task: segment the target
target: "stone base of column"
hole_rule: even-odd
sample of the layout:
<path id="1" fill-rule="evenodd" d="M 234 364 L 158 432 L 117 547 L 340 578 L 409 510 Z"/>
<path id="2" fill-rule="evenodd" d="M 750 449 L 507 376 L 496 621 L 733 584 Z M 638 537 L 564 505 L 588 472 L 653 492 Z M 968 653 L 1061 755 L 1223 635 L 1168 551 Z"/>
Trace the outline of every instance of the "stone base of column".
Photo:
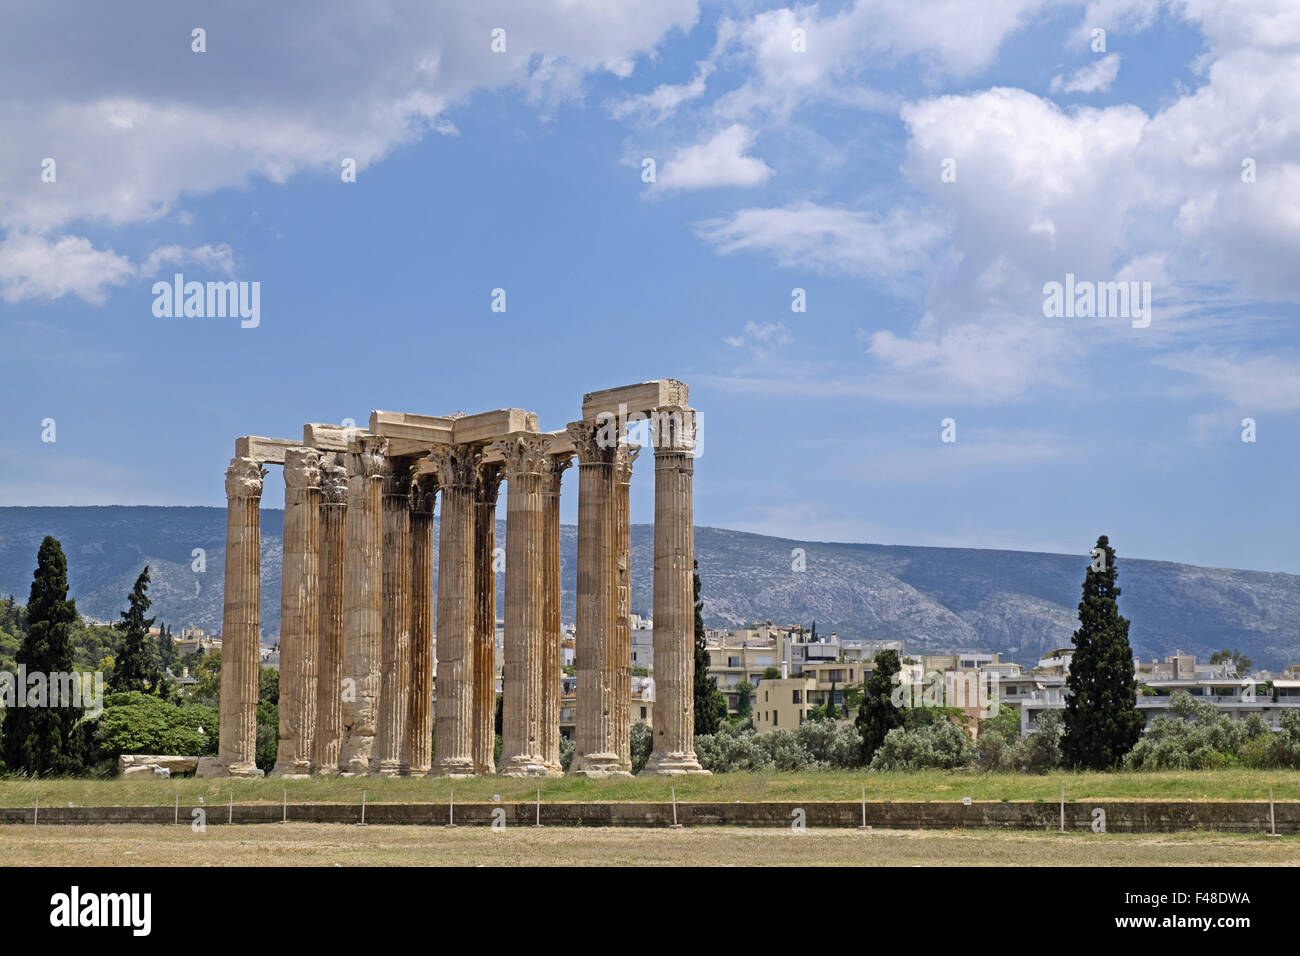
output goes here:
<path id="1" fill-rule="evenodd" d="M 531 776 L 555 776 L 559 774 L 545 763 L 540 756 L 516 756 L 502 759 L 501 764 L 497 771 L 497 775 L 514 777 Z"/>
<path id="2" fill-rule="evenodd" d="M 573 775 L 599 778 L 608 777 L 632 777 L 631 773 L 622 765 L 618 754 L 611 752 L 607 753 L 586 754 L 581 756 L 575 755 L 569 772 Z"/>
<path id="3" fill-rule="evenodd" d="M 271 771 L 269 776 L 286 777 L 308 777 L 311 773 L 310 761 L 306 759 L 287 761 L 278 761 Z"/>
<path id="4" fill-rule="evenodd" d="M 661 776 L 671 776 L 691 774 L 701 774 L 708 775 L 712 773 L 701 767 L 695 753 L 673 753 L 652 753 L 640 775 Z"/>
<path id="5" fill-rule="evenodd" d="M 347 776 L 368 776 L 370 773 L 370 764 L 368 760 L 363 757 L 358 756 L 352 758 L 340 765 L 340 774 Z"/>
<path id="6" fill-rule="evenodd" d="M 371 774 L 375 776 L 388 777 L 404 776 L 409 774 L 409 767 L 404 767 L 399 761 L 393 760 L 384 760 L 373 763 L 370 769 Z"/>
<path id="7" fill-rule="evenodd" d="M 265 772 L 253 765 L 223 765 L 217 757 L 200 757 L 196 769 L 195 776 L 211 778 L 220 777 L 251 778 L 263 778 Z"/>
<path id="8" fill-rule="evenodd" d="M 339 771 L 337 767 L 314 767 L 311 772 L 311 776 L 318 777 L 330 777 L 339 776 Z"/>
<path id="9" fill-rule="evenodd" d="M 477 776 L 473 762 L 471 758 L 451 758 L 436 761 L 435 765 L 426 776 L 459 778 L 460 777 L 473 777 Z"/>

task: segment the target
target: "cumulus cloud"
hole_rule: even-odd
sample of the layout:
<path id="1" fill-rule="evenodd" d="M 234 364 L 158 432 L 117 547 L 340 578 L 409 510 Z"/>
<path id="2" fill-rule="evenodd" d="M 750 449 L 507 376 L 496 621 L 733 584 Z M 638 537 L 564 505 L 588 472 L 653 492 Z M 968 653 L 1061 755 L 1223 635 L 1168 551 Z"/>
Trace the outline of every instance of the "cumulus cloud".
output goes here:
<path id="1" fill-rule="evenodd" d="M 307 170 L 336 172 L 343 157 L 364 168 L 427 131 L 455 134 L 445 112 L 480 88 L 517 89 L 532 102 L 550 105 L 582 95 L 582 77 L 596 70 L 623 76 L 671 30 L 689 30 L 698 17 L 697 0 L 540 0 L 523 5 L 502 0 L 433 5 L 415 0 L 367 0 L 316 4 L 309 18 L 280 5 L 241 0 L 205 12 L 207 53 L 191 52 L 192 15 L 181 8 L 89 5 L 77 13 L 77 30 L 66 30 L 66 12 L 49 5 L 33 7 L 0 35 L 0 91 L 0 125 L 10 146 L 0 167 L 0 230 L 27 237 L 8 246 L 1 263 L 7 296 L 77 294 L 95 302 L 129 267 L 110 251 L 92 249 L 88 241 L 60 235 L 80 221 L 117 226 L 157 220 L 174 213 L 181 194 L 202 195 L 262 178 L 280 183 Z M 50 254 L 75 261 L 79 271 L 67 279 L 29 275 L 25 269 L 48 261 Z M 41 182 L 41 161 L 48 156 L 57 163 L 57 181 Z M 492 29 L 505 28 L 506 53 L 491 51 Z M 57 58 L 41 39 L 60 37 Z"/>
<path id="2" fill-rule="evenodd" d="M 734 124 L 714 134 L 706 141 L 679 149 L 663 166 L 657 176 L 652 192 L 661 192 L 730 186 L 747 187 L 762 185 L 774 171 L 761 160 L 744 154 L 754 145 L 755 133 L 743 125 Z"/>

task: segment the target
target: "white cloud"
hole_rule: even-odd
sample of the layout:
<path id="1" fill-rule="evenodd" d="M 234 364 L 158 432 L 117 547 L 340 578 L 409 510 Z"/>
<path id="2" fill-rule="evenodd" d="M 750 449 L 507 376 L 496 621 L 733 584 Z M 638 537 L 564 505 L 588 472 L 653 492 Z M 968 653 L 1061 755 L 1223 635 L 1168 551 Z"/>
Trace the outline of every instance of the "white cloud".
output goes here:
<path id="1" fill-rule="evenodd" d="M 11 233 L 0 244 L 0 295 L 6 302 L 13 303 L 28 299 L 53 300 L 71 293 L 95 305 L 106 300 L 108 288 L 126 282 L 136 274 L 135 268 L 127 258 L 108 250 L 96 250 L 86 238 L 64 236 L 53 241 L 41 236 Z"/>
<path id="2" fill-rule="evenodd" d="M 1262 355 L 1248 356 L 1216 354 L 1205 347 L 1191 351 L 1161 356 L 1155 360 L 1158 364 L 1194 377 L 1201 389 L 1228 401 L 1244 414 L 1257 414 L 1269 412 L 1286 413 L 1300 410 L 1300 361 L 1293 355 Z"/>
<path id="3" fill-rule="evenodd" d="M 659 170 L 651 193 L 730 186 L 747 187 L 762 185 L 774 172 L 762 160 L 744 155 L 753 145 L 755 134 L 743 125 L 734 124 L 714 134 L 706 141 L 679 149 Z"/>
<path id="4" fill-rule="evenodd" d="M 728 218 L 701 222 L 696 232 L 724 255 L 739 251 L 755 251 L 769 254 L 782 266 L 865 277 L 890 278 L 905 276 L 918 270 L 945 231 L 941 225 L 898 207 L 884 215 L 850 210 L 803 201 L 779 208 L 752 208 L 740 210 Z"/>
<path id="5" fill-rule="evenodd" d="M 66 14 L 49 7 L 34 7 L 8 28 L 0 45 L 0 92 L 0 128 L 6 131 L 0 166 L 0 231 L 50 237 L 48 244 L 80 269 L 72 278 L 20 275 L 22 264 L 41 265 L 51 253 L 27 252 L 5 263 L 6 295 L 47 296 L 72 292 L 95 302 L 129 269 L 120 257 L 59 233 L 82 221 L 115 226 L 158 220 L 175 214 L 180 195 L 202 195 L 262 178 L 279 183 L 310 169 L 337 176 L 341 159 L 351 157 L 361 170 L 429 130 L 455 135 L 446 111 L 482 88 L 521 90 L 530 101 L 550 107 L 581 95 L 584 76 L 602 70 L 623 77 L 673 29 L 690 30 L 698 16 L 697 0 L 536 0 L 525 5 L 501 0 L 436 5 L 412 0 L 364 0 L 316 4 L 308 21 L 282 5 L 242 0 L 205 12 L 208 52 L 190 51 L 191 16 L 179 8 L 163 10 L 90 5 L 78 11 L 76 31 L 65 30 Z M 57 182 L 41 182 L 41 160 L 47 156 L 57 162 Z M 491 30 L 506 28 L 507 53 L 491 52 Z M 57 57 L 42 40 L 61 36 Z"/>
<path id="6" fill-rule="evenodd" d="M 1120 54 L 1112 52 L 1091 64 L 1077 69 L 1068 76 L 1058 75 L 1052 79 L 1050 86 L 1052 92 L 1071 92 L 1090 93 L 1103 92 L 1109 89 L 1118 75 L 1121 59 Z"/>

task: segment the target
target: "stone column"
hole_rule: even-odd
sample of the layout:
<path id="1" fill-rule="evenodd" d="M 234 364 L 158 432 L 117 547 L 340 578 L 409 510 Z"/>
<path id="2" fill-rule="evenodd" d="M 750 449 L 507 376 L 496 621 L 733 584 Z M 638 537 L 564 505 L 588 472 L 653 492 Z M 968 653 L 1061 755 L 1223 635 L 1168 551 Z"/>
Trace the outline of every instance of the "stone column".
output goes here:
<path id="1" fill-rule="evenodd" d="M 503 471 L 508 484 L 507 513 L 505 632 L 505 668 L 503 698 L 503 749 L 500 773 L 514 776 L 547 774 L 541 739 L 544 643 L 543 514 L 543 471 L 546 467 L 545 448 L 551 439 L 540 435 L 515 436 L 494 446 L 504 457 Z"/>
<path id="2" fill-rule="evenodd" d="M 410 519 L 411 557 L 411 674 L 407 731 L 406 759 L 411 775 L 425 775 L 431 770 L 433 725 L 434 656 L 433 650 L 434 620 L 433 572 L 434 568 L 433 514 L 437 483 L 427 476 L 413 485 Z"/>
<path id="3" fill-rule="evenodd" d="M 694 641 L 692 484 L 695 429 L 694 412 L 689 408 L 657 409 L 654 420 L 655 472 L 655 501 L 653 598 L 655 695 L 653 718 L 654 747 L 643 773 L 666 775 L 703 772 L 693 748 Z"/>
<path id="4" fill-rule="evenodd" d="M 349 493 L 345 548 L 344 610 L 345 620 L 342 707 L 343 730 L 339 769 L 350 774 L 368 774 L 373 753 L 378 713 L 382 651 L 383 562 L 382 557 L 382 485 L 388 469 L 387 441 L 366 435 L 357 442 L 358 450 L 349 455 Z"/>
<path id="5" fill-rule="evenodd" d="M 473 664 L 474 687 L 473 726 L 473 759 L 476 774 L 495 773 L 496 648 L 495 627 L 497 610 L 495 580 L 496 510 L 501 478 L 501 468 L 496 462 L 481 465 L 475 480 L 474 491 L 474 584 L 475 590 Z"/>
<path id="6" fill-rule="evenodd" d="M 284 466 L 285 500 L 282 564 L 279 703 L 278 707 L 280 739 L 273 774 L 298 776 L 310 773 L 315 732 L 317 699 L 317 650 L 319 619 L 319 589 L 318 570 L 321 490 L 320 453 L 310 448 L 286 449 Z"/>
<path id="7" fill-rule="evenodd" d="M 571 465 L 569 454 L 547 455 L 548 469 L 543 478 L 543 658 L 541 721 L 541 749 L 547 771 L 558 774 L 563 772 L 560 755 L 560 724 L 562 673 L 561 552 L 560 496 L 563 471 Z"/>
<path id="8" fill-rule="evenodd" d="M 313 751 L 313 773 L 332 774 L 338 771 L 342 729 L 341 714 L 341 695 L 343 668 L 345 529 L 348 490 L 346 469 L 339 462 L 339 456 L 330 454 L 321 463 L 321 509 L 318 578 L 320 586 L 317 664 L 317 720 Z"/>
<path id="9" fill-rule="evenodd" d="M 577 684 L 575 754 L 569 771 L 580 775 L 601 776 L 624 773 L 617 751 L 614 705 L 615 665 L 611 644 L 615 621 L 615 512 L 614 461 L 618 444 L 603 443 L 596 428 L 582 422 L 568 425 L 579 463 L 579 500 L 576 635 Z"/>
<path id="10" fill-rule="evenodd" d="M 382 651 L 378 725 L 371 771 L 384 777 L 410 773 L 404 756 L 411 676 L 411 566 L 410 505 L 411 481 L 409 462 L 392 462 L 390 471 L 383 480 L 382 505 Z"/>
<path id="11" fill-rule="evenodd" d="M 615 511 L 614 563 L 615 567 L 615 624 L 613 633 L 611 671 L 614 676 L 613 698 L 616 745 L 620 769 L 631 772 L 630 741 L 631 711 L 631 645 L 630 602 L 631 598 L 629 501 L 632 467 L 640 448 L 623 444 L 618 447 L 614 465 Z"/>
<path id="12" fill-rule="evenodd" d="M 474 774 L 473 746 L 474 682 L 474 518 L 473 487 L 482 457 L 478 448 L 464 444 L 438 448 L 429 456 L 437 468 L 442 504 L 439 534 L 439 560 L 437 602 L 436 752 L 435 774 L 449 776 L 469 776 Z"/>
<path id="13" fill-rule="evenodd" d="M 222 633 L 223 650 L 219 720 L 219 772 L 232 776 L 251 777 L 264 774 L 256 766 L 256 715 L 259 687 L 260 649 L 259 640 L 260 604 L 260 499 L 265 471 L 256 460 L 248 458 L 232 458 L 226 474 L 228 505 L 224 584 L 225 588 Z"/>

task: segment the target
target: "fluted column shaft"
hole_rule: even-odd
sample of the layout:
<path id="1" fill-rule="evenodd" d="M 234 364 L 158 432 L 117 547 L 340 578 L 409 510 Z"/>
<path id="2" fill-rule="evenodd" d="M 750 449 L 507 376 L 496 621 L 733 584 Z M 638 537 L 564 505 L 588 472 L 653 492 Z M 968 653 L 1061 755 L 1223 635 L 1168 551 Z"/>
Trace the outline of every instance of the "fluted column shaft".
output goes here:
<path id="1" fill-rule="evenodd" d="M 284 462 L 285 500 L 282 567 L 279 705 L 279 740 L 274 775 L 305 775 L 310 772 L 316 720 L 317 694 L 317 647 L 319 620 L 319 590 L 318 571 L 321 493 L 319 452 L 308 448 L 287 449 Z"/>
<path id="2" fill-rule="evenodd" d="M 411 561 L 411 674 L 407 728 L 406 761 L 413 776 L 429 773 L 432 759 L 434 658 L 433 649 L 434 616 L 433 566 L 434 562 L 433 515 L 436 486 L 431 479 L 426 479 L 415 488 L 410 519 Z"/>
<path id="3" fill-rule="evenodd" d="M 584 424 L 569 425 L 579 463 L 579 497 L 576 642 L 577 685 L 575 753 L 569 772 L 597 776 L 624 772 L 620 764 L 615 730 L 614 691 L 617 670 L 612 645 L 616 614 L 615 595 L 615 514 L 614 459 L 618 445 L 603 446 L 595 429 Z"/>
<path id="4" fill-rule="evenodd" d="M 346 557 L 344 587 L 345 632 L 344 637 L 344 674 L 342 704 L 343 734 L 340 757 L 340 770 L 354 774 L 369 773 L 377 724 L 382 655 L 383 565 L 382 553 L 382 484 L 388 465 L 384 440 L 367 437 L 360 439 L 359 450 L 349 456 L 349 498 L 345 541 Z"/>
<path id="5" fill-rule="evenodd" d="M 505 668 L 503 698 L 503 749 L 500 773 L 511 775 L 547 774 L 541 739 L 544 642 L 543 513 L 543 473 L 547 438 L 530 434 L 496 444 L 504 456 L 504 472 L 508 485 L 507 510 L 505 633 Z"/>
<path id="6" fill-rule="evenodd" d="M 560 753 L 560 722 L 562 679 L 561 557 L 560 497 L 563 471 L 569 467 L 570 459 L 566 456 L 548 456 L 548 470 L 543 479 L 543 660 L 541 711 L 541 750 L 548 772 L 562 773 Z"/>
<path id="7" fill-rule="evenodd" d="M 342 729 L 341 712 L 341 695 L 343 668 L 345 529 L 347 506 L 347 471 L 331 454 L 321 465 L 320 545 L 318 567 L 318 577 L 320 593 L 317 656 L 317 700 L 316 731 L 313 744 L 312 771 L 319 774 L 330 774 L 338 771 Z"/>
<path id="8" fill-rule="evenodd" d="M 630 565 L 630 483 L 633 465 L 639 449 L 624 445 L 619 447 L 614 466 L 615 513 L 614 534 L 615 598 L 615 621 L 612 644 L 613 701 L 615 737 L 620 770 L 631 771 L 630 740 L 631 712 L 631 638 L 630 615 L 631 588 Z"/>
<path id="9" fill-rule="evenodd" d="M 496 648 L 496 510 L 501 478 L 500 467 L 493 463 L 483 465 L 476 476 L 474 492 L 474 577 L 475 593 L 474 616 L 474 642 L 473 757 L 476 774 L 495 773 Z"/>
<path id="10" fill-rule="evenodd" d="M 383 578 L 381 686 L 375 752 L 372 756 L 371 771 L 388 777 L 410 772 L 404 756 L 411 676 L 411 598 L 410 473 L 408 465 L 394 463 L 390 473 L 384 478 L 382 500 L 382 574 Z"/>
<path id="11" fill-rule="evenodd" d="M 474 685 L 474 518 L 473 485 L 482 454 L 472 446 L 460 445 L 438 449 L 430 455 L 437 467 L 442 500 L 439 534 L 439 564 L 437 594 L 437 644 L 436 773 L 449 776 L 474 775 L 473 745 Z"/>
<path id="12" fill-rule="evenodd" d="M 693 749 L 694 608 L 693 603 L 693 512 L 692 502 L 694 415 L 690 409 L 675 409 L 661 419 L 655 438 L 655 501 L 653 602 L 655 693 L 653 728 L 654 746 L 644 773 L 667 774 L 703 772 Z"/>
<path id="13" fill-rule="evenodd" d="M 233 458 L 226 473 L 228 505 L 225 562 L 225 585 L 222 632 L 223 651 L 219 721 L 219 763 L 224 773 L 233 776 L 260 776 L 262 772 L 256 768 L 256 714 L 259 688 L 260 558 L 260 500 L 265 472 L 255 460 L 248 458 Z"/>

